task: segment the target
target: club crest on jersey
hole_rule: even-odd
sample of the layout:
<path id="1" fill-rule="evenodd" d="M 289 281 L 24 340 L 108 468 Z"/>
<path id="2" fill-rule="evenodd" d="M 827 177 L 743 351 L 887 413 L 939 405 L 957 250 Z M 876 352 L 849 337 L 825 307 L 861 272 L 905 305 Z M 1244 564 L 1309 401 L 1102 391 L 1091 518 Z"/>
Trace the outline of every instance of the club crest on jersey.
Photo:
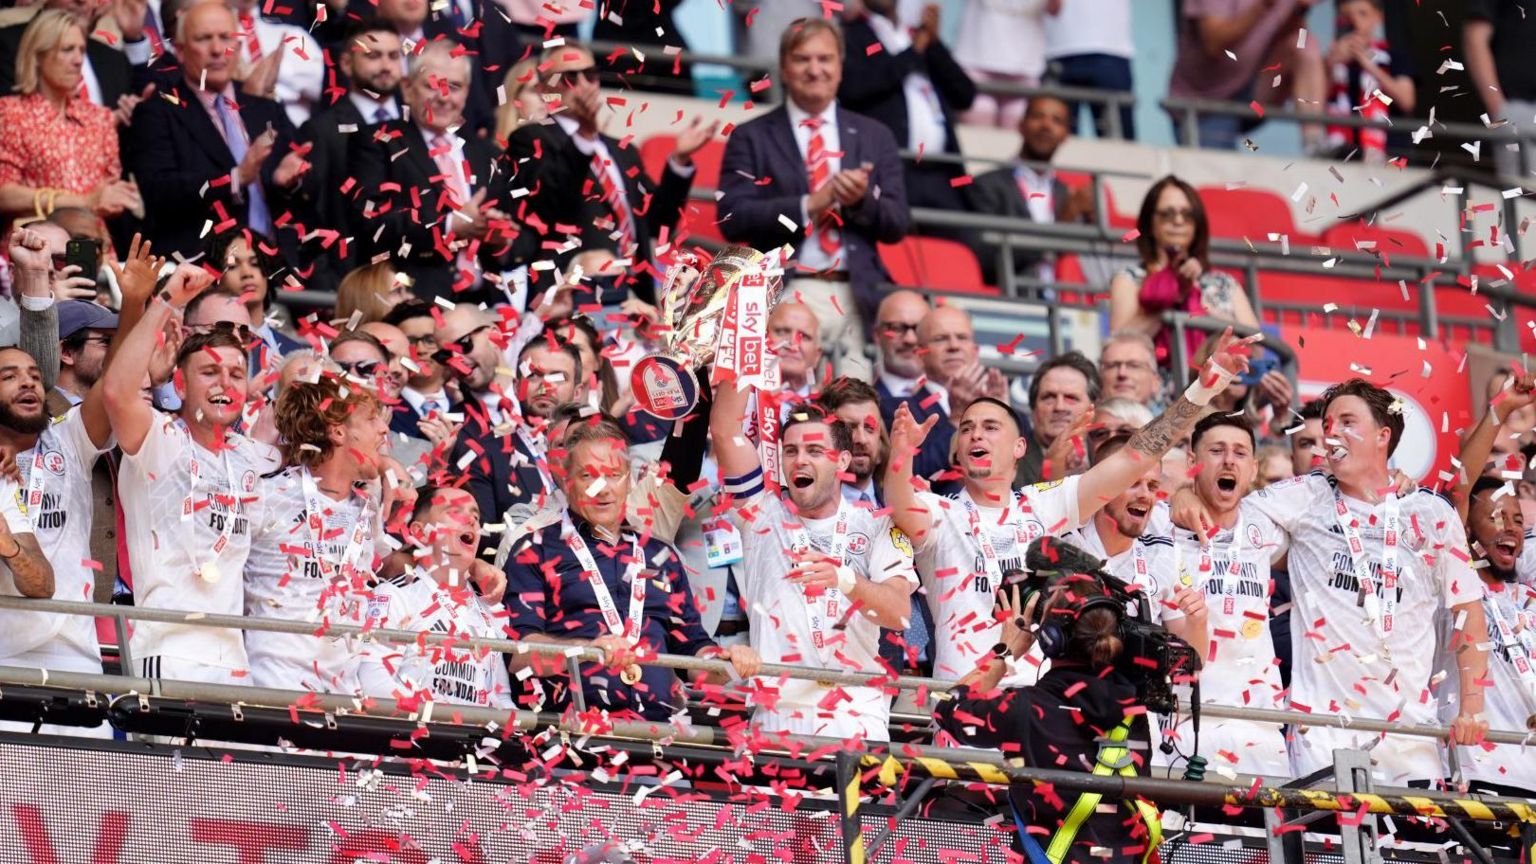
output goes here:
<path id="1" fill-rule="evenodd" d="M 1253 524 L 1249 524 L 1246 529 L 1247 537 L 1247 542 L 1250 548 L 1259 548 L 1262 544 L 1262 536 L 1258 526 Z"/>
<path id="2" fill-rule="evenodd" d="M 909 539 L 901 529 L 893 526 L 889 532 L 891 540 L 894 546 L 900 554 L 907 558 L 912 558 L 914 555 L 914 550 Z"/>
<path id="3" fill-rule="evenodd" d="M 257 473 L 253 470 L 247 469 L 242 477 L 241 484 L 243 491 L 248 492 L 253 492 L 257 482 Z"/>
<path id="4" fill-rule="evenodd" d="M 65 469 L 65 460 L 63 454 L 57 451 L 49 451 L 44 454 L 43 460 L 43 464 L 46 470 L 57 476 L 63 476 Z"/>
<path id="5" fill-rule="evenodd" d="M 850 554 L 857 555 L 862 555 L 869 549 L 869 539 L 868 535 L 861 533 L 853 533 L 849 535 L 847 548 Z"/>

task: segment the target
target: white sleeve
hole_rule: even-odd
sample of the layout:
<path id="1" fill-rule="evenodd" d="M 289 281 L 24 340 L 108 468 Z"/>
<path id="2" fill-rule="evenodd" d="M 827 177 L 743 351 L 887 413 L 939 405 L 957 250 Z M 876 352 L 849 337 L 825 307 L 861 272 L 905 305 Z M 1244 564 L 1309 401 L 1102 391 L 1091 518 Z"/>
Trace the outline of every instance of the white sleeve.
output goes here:
<path id="1" fill-rule="evenodd" d="M 1328 482 L 1319 472 L 1295 477 L 1272 484 L 1245 497 L 1243 503 L 1250 506 L 1259 514 L 1266 517 L 1281 531 L 1288 535 L 1294 535 L 1305 518 L 1317 516 L 1313 505 L 1321 486 L 1327 486 Z"/>
<path id="2" fill-rule="evenodd" d="M 1450 505 L 1436 497 L 1436 514 L 1432 517 L 1440 527 L 1439 536 L 1432 538 L 1432 547 L 1428 552 L 1435 557 L 1435 569 L 1440 579 L 1443 603 L 1447 608 L 1483 599 L 1483 582 L 1471 567 L 1468 544 L 1463 525 Z"/>
<path id="3" fill-rule="evenodd" d="M 878 584 L 894 578 L 906 579 L 915 588 L 919 581 L 914 566 L 914 551 L 911 543 L 904 533 L 887 517 L 877 520 L 870 552 L 868 576 L 871 581 Z"/>
<path id="4" fill-rule="evenodd" d="M 18 503 L 23 492 L 20 486 L 11 479 L 0 480 L 0 511 L 3 515 L 8 528 L 13 535 L 30 534 L 34 533 L 34 529 L 27 517 L 22 511 Z"/>
<path id="5" fill-rule="evenodd" d="M 925 535 L 917 540 L 915 551 L 926 552 L 938 543 L 940 534 L 947 531 L 946 523 L 949 518 L 949 508 L 958 504 L 930 491 L 920 491 L 916 493 L 917 503 L 928 511 L 932 525 Z"/>
<path id="6" fill-rule="evenodd" d="M 1260 543 L 1263 548 L 1269 551 L 1269 560 L 1272 565 L 1280 561 L 1288 552 L 1291 539 L 1290 534 L 1280 528 L 1264 513 L 1244 507 L 1240 512 L 1240 521 L 1246 532 L 1249 525 L 1257 527 Z M 1243 542 L 1248 543 L 1251 537 L 1244 537 Z"/>
<path id="7" fill-rule="evenodd" d="M 87 468 L 92 467 L 97 456 L 116 447 L 115 436 L 110 436 L 105 446 L 98 448 L 92 440 L 84 422 L 82 410 L 76 405 L 54 422 L 54 429 L 64 447 L 80 464 Z"/>
<path id="8" fill-rule="evenodd" d="M 1048 534 L 1057 535 L 1070 530 L 1075 530 L 1083 526 L 1078 504 L 1081 475 L 1073 475 L 1062 480 L 1036 484 L 1027 487 L 1023 490 L 1034 514 L 1044 525 Z"/>
<path id="9" fill-rule="evenodd" d="M 174 468 L 181 453 L 188 447 L 188 438 L 173 427 L 175 420 L 171 415 L 156 411 L 138 451 L 132 454 L 124 453 L 124 460 L 135 462 L 144 474 L 152 475 Z"/>

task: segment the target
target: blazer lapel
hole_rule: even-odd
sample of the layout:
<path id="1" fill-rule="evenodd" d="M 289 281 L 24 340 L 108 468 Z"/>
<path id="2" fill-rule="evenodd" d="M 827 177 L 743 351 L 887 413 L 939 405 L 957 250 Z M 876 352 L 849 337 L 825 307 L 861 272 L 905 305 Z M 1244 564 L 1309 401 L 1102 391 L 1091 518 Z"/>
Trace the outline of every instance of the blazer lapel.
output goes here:
<path id="1" fill-rule="evenodd" d="M 216 128 L 204 107 L 197 93 L 186 87 L 177 85 L 177 95 L 183 107 L 181 114 L 191 135 L 221 167 L 232 167 L 236 165 L 236 161 L 220 130 Z"/>
<path id="2" fill-rule="evenodd" d="M 798 192 L 802 194 L 809 192 L 809 181 L 804 168 L 805 161 L 799 149 L 787 110 L 781 106 L 770 117 L 769 129 L 770 137 L 782 152 L 781 154 L 786 165 L 793 166 L 798 170 L 785 169 L 786 177 L 774 178 L 778 182 L 783 184 L 782 188 L 785 193 Z"/>
<path id="3" fill-rule="evenodd" d="M 837 124 L 839 129 L 840 143 L 842 154 L 840 158 L 840 167 L 844 170 L 858 168 L 861 163 L 862 143 L 857 129 L 850 121 L 850 114 L 839 106 L 836 109 Z"/>
<path id="4" fill-rule="evenodd" d="M 406 145 L 407 154 L 406 158 L 410 158 L 421 172 L 424 179 L 436 176 L 440 173 L 436 163 L 430 153 L 431 148 L 421 129 L 414 124 L 401 121 L 402 137 Z"/>

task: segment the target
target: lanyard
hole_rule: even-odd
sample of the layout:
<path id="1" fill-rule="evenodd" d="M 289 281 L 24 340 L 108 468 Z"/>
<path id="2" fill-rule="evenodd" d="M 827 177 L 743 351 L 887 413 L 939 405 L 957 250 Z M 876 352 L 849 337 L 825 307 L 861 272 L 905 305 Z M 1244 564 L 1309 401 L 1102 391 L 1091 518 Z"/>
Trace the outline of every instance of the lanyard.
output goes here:
<path id="1" fill-rule="evenodd" d="M 595 595 L 605 624 L 612 635 L 627 639 L 631 645 L 638 643 L 643 624 L 644 608 L 648 581 L 638 576 L 644 560 L 644 555 L 638 540 L 631 534 L 632 559 L 627 566 L 623 578 L 630 584 L 630 598 L 626 621 L 620 615 L 589 548 L 574 525 L 567 519 L 565 523 L 565 541 L 576 557 Z"/>
<path id="2" fill-rule="evenodd" d="M 812 641 L 823 668 L 829 668 L 831 664 L 827 654 L 826 626 L 829 621 L 835 628 L 841 620 L 843 594 L 835 587 L 828 587 L 819 595 L 813 598 L 807 595 L 803 586 L 800 591 L 806 604 Z M 840 499 L 835 519 L 831 547 L 829 556 L 837 561 L 839 565 L 847 565 L 846 554 L 848 531 L 849 508 L 846 501 Z M 798 524 L 790 529 L 792 551 L 803 552 L 812 548 L 809 536 L 803 524 Z"/>
<path id="3" fill-rule="evenodd" d="M 35 534 L 38 528 L 37 519 L 40 514 L 44 493 L 45 479 L 43 441 L 41 435 L 34 447 L 31 470 L 24 499 L 21 503 L 20 509 L 27 518 Z"/>
<path id="4" fill-rule="evenodd" d="M 1001 586 L 1003 579 L 997 553 L 992 543 L 990 534 L 981 523 L 979 509 L 970 495 L 968 491 L 962 491 L 960 499 L 966 511 L 971 532 L 981 552 L 988 574 L 995 580 L 994 585 Z M 1015 516 L 1023 511 L 1024 505 L 1015 495 L 1014 502 L 1018 509 L 1005 510 L 1005 522 L 1014 530 L 1017 550 L 1021 558 L 1028 547 L 1028 537 L 1023 527 L 1015 520 Z"/>
<path id="5" fill-rule="evenodd" d="M 237 509 L 243 509 L 228 452 L 228 444 L 219 453 L 228 485 L 230 503 L 218 537 L 211 547 L 213 559 L 197 565 L 198 573 L 203 580 L 210 583 L 217 583 L 221 576 L 216 560 L 228 545 L 234 529 Z M 186 523 L 192 520 L 195 510 L 196 489 L 201 475 L 200 464 L 196 454 L 198 447 L 186 422 L 178 417 L 175 424 L 185 436 L 187 444 L 189 487 L 182 504 L 181 522 Z M 189 557 L 193 562 L 197 562 L 197 553 L 189 551 Z"/>
<path id="6" fill-rule="evenodd" d="M 516 433 L 528 452 L 530 458 L 540 477 L 544 492 L 548 493 L 554 491 L 556 487 L 547 467 L 547 455 L 544 447 L 534 440 L 523 425 L 519 424 L 516 428 Z"/>
<path id="7" fill-rule="evenodd" d="M 1198 582 L 1215 576 L 1212 551 L 1215 544 L 1199 544 L 1199 550 L 1197 574 L 1199 580 L 1192 578 L 1185 570 L 1183 555 L 1183 543 L 1175 536 L 1174 541 L 1174 571 L 1176 576 L 1185 587 L 1195 587 Z M 1237 584 L 1241 577 L 1241 557 L 1243 553 L 1243 524 L 1240 518 L 1233 527 L 1233 540 L 1227 547 L 1228 562 L 1225 575 L 1219 579 L 1217 594 L 1225 597 L 1233 585 Z M 1226 577 L 1232 577 L 1230 585 Z"/>
<path id="8" fill-rule="evenodd" d="M 1511 662 L 1523 687 L 1527 700 L 1536 699 L 1536 669 L 1531 665 L 1536 655 L 1536 633 L 1527 625 L 1517 632 L 1504 614 L 1497 596 L 1490 593 L 1484 597 L 1484 606 L 1490 623 L 1498 635 L 1499 643 L 1508 653 Z M 1509 591 L 1518 590 L 1517 586 L 1510 586 Z"/>
<path id="9" fill-rule="evenodd" d="M 1384 587 L 1384 603 L 1376 597 L 1375 580 L 1371 578 L 1356 520 L 1350 513 L 1341 493 L 1334 489 L 1337 522 L 1344 535 L 1355 575 L 1364 594 L 1364 606 L 1368 622 L 1375 622 L 1383 639 L 1392 633 L 1397 602 L 1396 592 L 1398 579 L 1397 556 L 1400 516 L 1398 498 L 1389 494 L 1384 501 L 1386 507 L 1381 568 Z M 1388 647 L 1384 644 L 1384 653 L 1390 653 Z"/>
<path id="10" fill-rule="evenodd" d="M 315 480 L 307 468 L 301 468 L 301 481 L 305 502 L 305 520 L 309 533 L 315 560 L 325 578 L 329 580 L 335 579 L 338 569 L 342 577 L 349 577 L 357 572 L 356 562 L 368 540 L 368 535 L 372 517 L 370 504 L 365 503 L 353 525 L 351 533 L 337 565 L 333 566 L 323 552 L 325 507 L 321 500 Z"/>

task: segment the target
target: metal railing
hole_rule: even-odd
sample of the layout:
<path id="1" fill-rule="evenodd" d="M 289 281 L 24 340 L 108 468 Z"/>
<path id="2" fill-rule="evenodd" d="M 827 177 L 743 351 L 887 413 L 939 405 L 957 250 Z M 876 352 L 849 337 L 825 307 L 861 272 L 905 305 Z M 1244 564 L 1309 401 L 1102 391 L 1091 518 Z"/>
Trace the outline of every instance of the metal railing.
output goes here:
<path id="1" fill-rule="evenodd" d="M 0 596 L 0 609 L 110 618 L 115 622 L 124 669 L 133 668 L 127 638 L 127 621 L 150 621 L 211 628 L 317 636 L 317 622 L 214 614 L 210 613 L 70 601 Z M 352 638 L 398 645 L 426 644 L 488 649 L 508 654 L 536 654 L 564 658 L 574 681 L 578 662 L 602 662 L 602 651 L 593 648 L 505 639 L 471 638 L 440 633 L 407 631 L 337 624 L 324 627 L 324 637 Z M 1283 725 L 1315 726 L 1445 740 L 1452 734 L 1447 727 L 1403 724 L 1377 719 L 1201 703 L 1202 716 Z M 758 677 L 800 680 L 830 685 L 879 687 L 888 691 L 901 690 L 946 693 L 956 685 L 953 681 L 927 677 L 838 671 L 786 664 L 764 664 Z M 661 653 L 639 664 L 681 671 L 697 671 L 731 676 L 735 673 L 727 661 Z M 1536 731 L 1492 730 L 1486 738 L 1490 743 L 1519 745 L 1536 744 Z M 356 704 L 356 697 L 338 696 L 343 704 Z M 250 688 L 236 687 L 233 692 L 254 692 Z"/>

